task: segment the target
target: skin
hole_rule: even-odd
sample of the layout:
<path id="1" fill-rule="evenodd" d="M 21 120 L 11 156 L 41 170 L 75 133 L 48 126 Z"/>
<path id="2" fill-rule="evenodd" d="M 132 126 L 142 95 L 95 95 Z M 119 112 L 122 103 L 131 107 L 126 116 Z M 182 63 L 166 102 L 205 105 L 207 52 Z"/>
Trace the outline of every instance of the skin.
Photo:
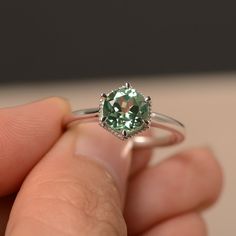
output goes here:
<path id="1" fill-rule="evenodd" d="M 49 236 L 106 235 L 110 236 L 114 235 L 173 236 L 207 236 L 206 224 L 201 216 L 201 211 L 213 204 L 217 199 L 220 193 L 222 185 L 222 174 L 221 169 L 211 150 L 207 148 L 194 148 L 180 152 L 152 167 L 146 166 L 151 156 L 150 150 L 132 150 L 132 142 L 124 142 L 114 137 L 96 124 L 74 125 L 66 131 L 63 127 L 63 121 L 70 112 L 69 104 L 60 98 L 52 98 L 25 105 L 0 110 L 0 235 L 13 236 Z"/>

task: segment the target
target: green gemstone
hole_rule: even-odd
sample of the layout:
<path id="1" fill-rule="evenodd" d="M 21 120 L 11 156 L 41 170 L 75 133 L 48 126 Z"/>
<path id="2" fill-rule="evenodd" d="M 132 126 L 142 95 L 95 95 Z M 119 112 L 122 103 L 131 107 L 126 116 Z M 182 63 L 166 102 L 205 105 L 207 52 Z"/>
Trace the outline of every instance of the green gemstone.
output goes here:
<path id="1" fill-rule="evenodd" d="M 103 99 L 101 106 L 100 115 L 100 119 L 105 126 L 109 128 L 116 133 L 121 134 L 125 131 L 127 137 L 131 136 L 144 129 L 148 126 L 144 121 L 149 121 L 150 117 L 150 103 L 146 101 L 143 95 L 139 93 L 133 88 L 122 87 L 113 91 L 107 95 L 107 97 Z"/>

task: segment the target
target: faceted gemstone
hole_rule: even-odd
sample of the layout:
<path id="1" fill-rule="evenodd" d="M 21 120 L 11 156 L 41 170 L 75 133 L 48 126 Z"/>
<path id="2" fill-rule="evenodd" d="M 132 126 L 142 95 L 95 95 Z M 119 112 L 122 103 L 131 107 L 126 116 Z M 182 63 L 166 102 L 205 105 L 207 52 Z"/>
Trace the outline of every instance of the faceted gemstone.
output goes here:
<path id="1" fill-rule="evenodd" d="M 145 99 L 143 95 L 139 93 L 133 88 L 122 87 L 113 91 L 107 95 L 107 97 L 103 99 L 101 106 L 100 119 L 103 123 L 106 126 L 116 133 L 122 134 L 122 131 L 126 133 L 127 137 L 128 137 L 144 129 L 147 125 L 144 121 L 149 121 L 150 115 L 150 106 L 149 102 L 145 101 Z"/>

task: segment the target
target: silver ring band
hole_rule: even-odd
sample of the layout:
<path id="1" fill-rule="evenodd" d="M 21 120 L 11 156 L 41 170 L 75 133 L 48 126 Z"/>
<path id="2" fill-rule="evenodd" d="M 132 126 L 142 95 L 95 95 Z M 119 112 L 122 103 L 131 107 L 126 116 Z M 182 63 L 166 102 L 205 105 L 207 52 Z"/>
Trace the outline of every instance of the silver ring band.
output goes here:
<path id="1" fill-rule="evenodd" d="M 167 146 L 180 143 L 184 140 L 185 136 L 185 130 L 184 125 L 180 122 L 170 117 L 156 112 L 152 112 L 151 115 L 150 127 L 164 130 L 167 133 L 163 136 L 155 136 L 155 134 L 152 136 L 136 136 L 132 137 L 134 148 L 150 148 L 163 146 Z M 99 122 L 99 108 L 88 108 L 90 109 L 85 109 L 74 111 L 70 117 L 65 120 L 65 124 L 66 126 L 70 125 L 74 122 Z"/>

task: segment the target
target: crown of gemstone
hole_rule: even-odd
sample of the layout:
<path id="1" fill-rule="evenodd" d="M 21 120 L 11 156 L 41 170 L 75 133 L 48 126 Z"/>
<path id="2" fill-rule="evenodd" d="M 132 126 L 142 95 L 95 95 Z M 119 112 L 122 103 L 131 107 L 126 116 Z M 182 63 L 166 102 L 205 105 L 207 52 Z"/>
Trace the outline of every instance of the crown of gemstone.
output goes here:
<path id="1" fill-rule="evenodd" d="M 140 93 L 129 85 L 127 82 L 126 85 L 111 92 L 107 94 L 102 94 L 102 97 L 100 107 L 99 117 L 101 125 L 106 128 L 113 133 L 118 135 L 121 139 L 130 137 L 144 130 L 149 127 L 150 117 L 150 97 L 145 97 Z"/>

